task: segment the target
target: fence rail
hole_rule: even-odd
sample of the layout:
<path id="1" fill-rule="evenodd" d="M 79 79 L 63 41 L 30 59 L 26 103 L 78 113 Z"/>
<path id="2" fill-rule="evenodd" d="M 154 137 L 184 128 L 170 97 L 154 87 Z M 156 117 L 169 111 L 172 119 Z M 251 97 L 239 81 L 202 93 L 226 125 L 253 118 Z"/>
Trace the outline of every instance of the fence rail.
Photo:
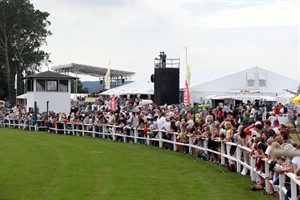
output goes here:
<path id="1" fill-rule="evenodd" d="M 270 160 L 264 159 L 265 171 L 260 171 L 256 170 L 256 158 L 251 156 L 251 149 L 231 142 L 215 141 L 220 148 L 216 151 L 208 148 L 208 140 L 203 138 L 198 138 L 199 140 L 198 144 L 193 144 L 194 136 L 189 134 L 188 140 L 182 142 L 178 141 L 179 134 L 175 132 L 169 132 L 156 130 L 148 131 L 147 133 L 143 133 L 143 129 L 136 128 L 124 129 L 118 126 L 105 124 L 98 125 L 88 124 L 55 123 L 53 126 L 49 127 L 44 123 L 38 120 L 35 125 L 32 120 L 23 120 L 9 119 L 5 118 L 0 120 L 0 126 L 10 128 L 15 128 L 36 131 L 47 131 L 52 133 L 79 136 L 87 136 L 132 143 L 138 143 L 148 145 L 153 145 L 175 151 L 183 148 L 185 153 L 190 154 L 195 150 L 202 152 L 211 153 L 220 157 L 220 165 L 225 165 L 228 163 L 236 163 L 236 171 L 244 175 L 249 174 L 252 181 L 256 181 L 258 176 L 262 177 L 265 181 L 265 190 L 269 193 L 272 188 L 277 188 L 281 200 L 286 199 L 287 191 L 284 182 L 284 176 L 290 177 L 291 195 L 290 199 L 297 199 L 297 190 L 300 185 L 300 181 L 296 179 L 295 174 L 291 173 L 279 174 L 279 185 L 274 187 L 273 181 L 268 178 L 270 174 L 269 168 L 271 163 Z M 234 154 L 230 155 L 230 147 L 235 147 L 236 149 Z"/>

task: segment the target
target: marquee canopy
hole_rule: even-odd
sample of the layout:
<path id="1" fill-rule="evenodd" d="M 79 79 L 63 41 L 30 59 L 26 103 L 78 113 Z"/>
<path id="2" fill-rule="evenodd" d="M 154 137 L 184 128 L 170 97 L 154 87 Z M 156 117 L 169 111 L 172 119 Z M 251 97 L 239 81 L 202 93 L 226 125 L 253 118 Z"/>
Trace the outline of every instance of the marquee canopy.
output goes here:
<path id="1" fill-rule="evenodd" d="M 51 67 L 51 71 L 52 70 L 59 73 L 67 73 L 82 74 L 97 77 L 104 77 L 107 71 L 107 68 L 92 66 L 80 64 L 72 63 L 68 64 L 58 65 Z M 129 79 L 132 77 L 131 76 L 135 75 L 135 72 L 126 71 L 120 70 L 111 69 L 110 72 L 111 79 Z"/>
<path id="2" fill-rule="evenodd" d="M 153 83 L 146 79 L 141 79 L 143 80 L 136 81 L 132 83 L 126 84 L 122 86 L 111 89 L 101 93 L 99 94 L 104 95 L 109 95 L 111 96 L 112 94 L 119 95 L 132 95 L 145 94 L 152 95 L 154 92 L 154 83 Z"/>

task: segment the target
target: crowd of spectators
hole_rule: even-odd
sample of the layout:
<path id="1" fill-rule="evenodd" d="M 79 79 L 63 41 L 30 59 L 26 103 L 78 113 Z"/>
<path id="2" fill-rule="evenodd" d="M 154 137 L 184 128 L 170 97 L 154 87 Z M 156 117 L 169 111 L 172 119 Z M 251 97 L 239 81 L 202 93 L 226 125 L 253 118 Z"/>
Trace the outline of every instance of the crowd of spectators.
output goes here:
<path id="1" fill-rule="evenodd" d="M 131 99 L 120 98 L 116 99 L 117 105 L 116 110 L 111 109 L 111 99 L 99 100 L 93 103 L 85 103 L 83 98 L 79 98 L 73 106 L 71 113 L 55 113 L 53 112 L 37 114 L 37 121 L 49 129 L 63 123 L 68 124 L 83 124 L 99 126 L 103 124 L 116 125 L 122 134 L 130 134 L 133 128 L 139 129 L 139 136 L 142 137 L 154 130 L 165 130 L 164 139 L 173 140 L 175 136 L 178 142 L 187 143 L 191 137 L 193 145 L 202 145 L 204 138 L 208 141 L 208 148 L 215 151 L 220 152 L 220 142 L 232 142 L 251 149 L 252 153 L 242 152 L 242 158 L 246 163 L 250 163 L 250 157 L 256 158 L 256 170 L 264 171 L 263 159 L 268 159 L 272 160 L 271 169 L 271 175 L 267 178 L 273 180 L 274 185 L 278 185 L 278 175 L 287 172 L 291 172 L 300 175 L 300 157 L 273 157 L 271 153 L 273 149 L 300 149 L 300 145 L 293 143 L 290 134 L 291 127 L 294 127 L 293 120 L 288 124 L 280 124 L 276 117 L 288 113 L 287 106 L 277 104 L 273 106 L 254 103 L 247 103 L 234 106 L 226 104 L 221 107 L 196 109 L 182 105 L 169 105 L 157 106 L 149 100 Z M 26 113 L 25 109 L 21 105 L 13 107 L 11 111 L 1 113 L 2 120 L 11 119 L 33 121 L 34 114 L 32 110 Z M 204 153 L 193 147 L 191 151 L 183 145 L 177 145 L 177 151 L 195 156 L 202 157 Z M 259 190 L 265 188 L 265 179 L 261 176 L 257 175 L 257 184 L 251 188 L 254 190 Z M 220 155 L 213 153 L 208 153 L 205 158 L 211 162 L 220 163 Z M 232 171 L 236 171 L 236 163 L 230 159 L 226 159 L 226 166 Z M 236 146 L 226 145 L 226 150 L 230 155 L 234 155 Z M 277 194 L 277 187 L 272 187 L 269 194 Z M 285 179 L 286 187 L 289 192 L 289 180 Z M 169 149 L 175 148 L 171 145 L 165 145 L 164 148 Z M 242 174 L 249 174 L 248 170 L 244 167 Z M 167 134 L 175 131 L 178 134 Z M 146 143 L 143 139 L 139 143 Z"/>

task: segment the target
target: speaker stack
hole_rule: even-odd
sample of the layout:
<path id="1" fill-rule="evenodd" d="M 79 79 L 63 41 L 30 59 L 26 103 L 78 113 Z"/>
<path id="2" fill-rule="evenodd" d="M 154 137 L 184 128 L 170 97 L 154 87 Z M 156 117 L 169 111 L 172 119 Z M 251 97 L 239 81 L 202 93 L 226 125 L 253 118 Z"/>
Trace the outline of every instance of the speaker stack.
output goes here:
<path id="1" fill-rule="evenodd" d="M 179 59 L 166 59 L 166 55 L 162 52 L 161 51 L 160 58 L 155 58 L 155 66 L 154 75 L 151 76 L 151 81 L 154 82 L 154 102 L 158 105 L 162 105 L 166 104 L 169 105 L 174 104 L 178 104 L 179 102 L 179 75 L 180 69 L 179 67 L 180 63 Z"/>

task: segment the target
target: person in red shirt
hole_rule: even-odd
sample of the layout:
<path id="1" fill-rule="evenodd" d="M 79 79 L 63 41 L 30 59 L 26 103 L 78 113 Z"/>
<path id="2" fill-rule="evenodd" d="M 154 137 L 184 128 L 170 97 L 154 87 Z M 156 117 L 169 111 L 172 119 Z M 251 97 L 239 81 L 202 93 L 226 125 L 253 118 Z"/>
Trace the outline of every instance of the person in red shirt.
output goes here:
<path id="1" fill-rule="evenodd" d="M 276 105 L 274 109 L 275 116 L 276 115 L 280 115 L 280 109 L 281 109 L 279 105 Z"/>
<path id="2" fill-rule="evenodd" d="M 217 112 L 217 119 L 221 124 L 223 120 L 223 115 L 222 108 L 219 108 Z"/>
<path id="3" fill-rule="evenodd" d="M 294 120 L 297 120 L 297 107 L 295 107 L 293 111 L 293 116 Z"/>

